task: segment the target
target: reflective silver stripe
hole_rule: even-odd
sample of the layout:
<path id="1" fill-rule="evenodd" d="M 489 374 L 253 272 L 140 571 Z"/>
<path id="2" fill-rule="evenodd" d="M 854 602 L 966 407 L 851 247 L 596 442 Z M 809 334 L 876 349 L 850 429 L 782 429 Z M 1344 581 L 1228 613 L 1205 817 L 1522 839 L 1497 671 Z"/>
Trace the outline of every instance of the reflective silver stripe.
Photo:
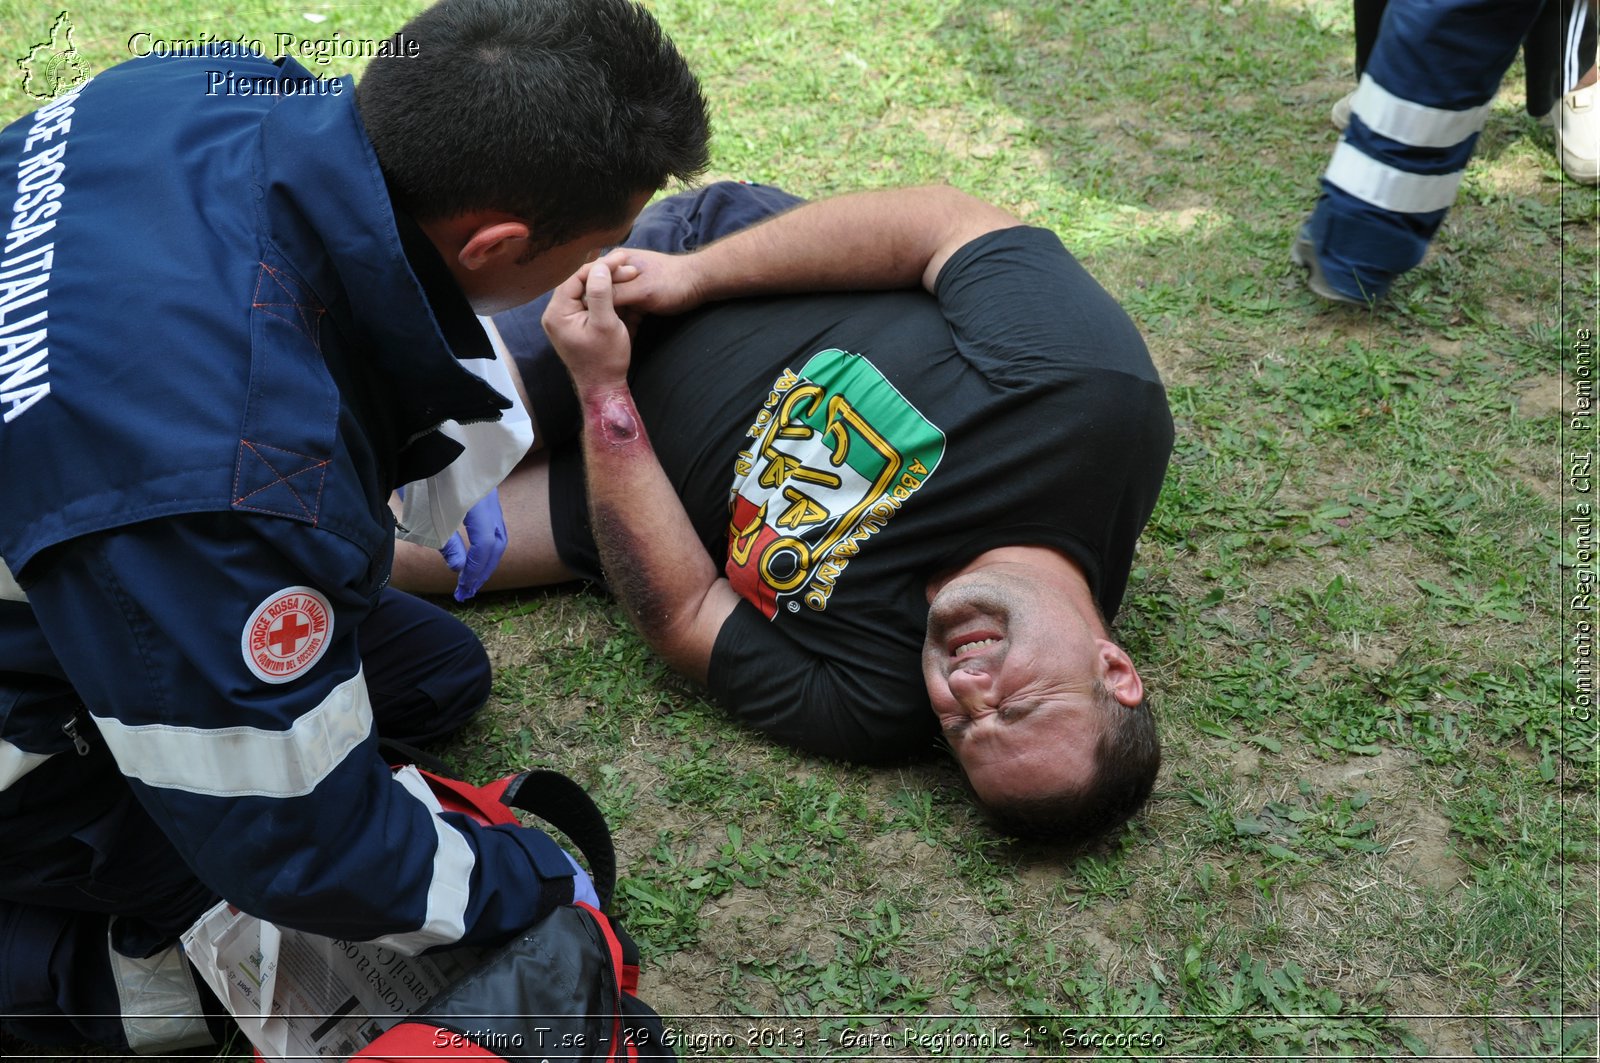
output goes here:
<path id="1" fill-rule="evenodd" d="M 1335 150 L 1325 175 L 1329 182 L 1358 198 L 1380 208 L 1402 213 L 1419 213 L 1448 208 L 1454 201 L 1463 171 L 1440 175 L 1420 175 L 1405 172 L 1373 159 L 1341 139 Z"/>
<path id="2" fill-rule="evenodd" d="M 28 602 L 27 595 L 21 588 L 4 562 L 3 558 L 0 558 L 0 601 Z"/>
<path id="3" fill-rule="evenodd" d="M 0 741 L 0 791 L 5 790 L 55 754 L 27 752 L 7 741 Z"/>
<path id="4" fill-rule="evenodd" d="M 424 923 L 418 930 L 384 936 L 374 940 L 375 944 L 391 947 L 408 955 L 414 955 L 429 947 L 457 942 L 465 934 L 465 914 L 470 895 L 471 876 L 476 862 L 474 852 L 462 834 L 438 816 L 442 808 L 426 782 L 414 768 L 407 767 L 396 773 L 394 780 L 429 809 L 437 838 Z"/>
<path id="5" fill-rule="evenodd" d="M 130 1048 L 140 1054 L 165 1054 L 181 1049 L 215 1044 L 206 1024 L 203 1009 L 189 965 L 180 948 L 174 946 L 143 959 L 124 956 L 111 947 L 108 934 L 107 948 L 122 1015 L 122 1027 Z"/>
<path id="6" fill-rule="evenodd" d="M 1450 110 L 1414 103 L 1392 94 L 1367 74 L 1363 74 L 1351 102 L 1352 112 L 1369 128 L 1387 138 L 1416 147 L 1443 148 L 1454 146 L 1482 129 L 1492 106 L 1492 101 L 1470 109 Z"/>
<path id="7" fill-rule="evenodd" d="M 211 729 L 157 724 L 128 726 L 110 717 L 93 717 L 123 773 L 153 786 L 212 796 L 263 796 L 281 798 L 301 796 L 312 791 L 372 729 L 372 710 L 361 670 L 352 677 L 334 688 L 321 704 L 295 721 L 287 731 L 239 727 Z"/>

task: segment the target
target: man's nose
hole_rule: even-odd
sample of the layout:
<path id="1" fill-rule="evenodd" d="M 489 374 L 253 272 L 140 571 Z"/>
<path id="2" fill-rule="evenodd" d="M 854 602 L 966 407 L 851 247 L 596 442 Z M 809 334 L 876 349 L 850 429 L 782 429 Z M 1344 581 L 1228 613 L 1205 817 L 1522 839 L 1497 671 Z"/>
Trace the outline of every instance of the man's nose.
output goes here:
<path id="1" fill-rule="evenodd" d="M 963 708 L 970 712 L 975 712 L 989 707 L 989 701 L 994 679 L 989 673 L 981 671 L 972 671 L 962 668 L 952 672 L 949 677 L 949 685 L 952 693 Z"/>

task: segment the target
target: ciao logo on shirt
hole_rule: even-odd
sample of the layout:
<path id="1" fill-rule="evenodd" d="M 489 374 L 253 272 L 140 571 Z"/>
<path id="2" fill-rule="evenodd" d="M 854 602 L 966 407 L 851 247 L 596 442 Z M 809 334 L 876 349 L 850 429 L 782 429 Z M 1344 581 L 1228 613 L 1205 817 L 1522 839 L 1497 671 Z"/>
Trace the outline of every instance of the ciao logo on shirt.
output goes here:
<path id="1" fill-rule="evenodd" d="M 798 371 L 786 370 L 774 383 L 746 435 L 748 442 L 735 461 L 725 573 L 734 589 L 772 620 L 781 610 L 825 612 L 836 585 L 855 556 L 927 481 L 944 456 L 945 436 L 864 356 L 832 348 L 815 353 Z"/>

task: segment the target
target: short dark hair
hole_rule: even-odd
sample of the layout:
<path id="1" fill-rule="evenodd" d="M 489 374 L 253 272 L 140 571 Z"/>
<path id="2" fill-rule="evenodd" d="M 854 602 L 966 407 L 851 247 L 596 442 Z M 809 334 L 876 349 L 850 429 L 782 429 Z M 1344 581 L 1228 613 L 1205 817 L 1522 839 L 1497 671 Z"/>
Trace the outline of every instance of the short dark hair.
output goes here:
<path id="1" fill-rule="evenodd" d="M 1095 775 L 1086 785 L 1052 794 L 981 802 L 985 814 L 995 828 L 1015 837 L 1083 845 L 1103 837 L 1130 819 L 1147 801 L 1162 760 L 1152 711 L 1144 700 L 1132 708 L 1122 705 L 1103 684 L 1096 682 L 1094 695 L 1102 720 L 1095 750 Z"/>
<path id="2" fill-rule="evenodd" d="M 503 210 L 530 224 L 537 244 L 548 246 L 624 222 L 630 201 L 673 180 L 690 181 L 708 166 L 709 120 L 700 87 L 686 62 L 647 10 L 631 0 L 443 0 L 413 18 L 392 38 L 389 54 L 373 57 L 357 88 L 357 105 L 396 203 L 423 222 L 477 210 Z"/>

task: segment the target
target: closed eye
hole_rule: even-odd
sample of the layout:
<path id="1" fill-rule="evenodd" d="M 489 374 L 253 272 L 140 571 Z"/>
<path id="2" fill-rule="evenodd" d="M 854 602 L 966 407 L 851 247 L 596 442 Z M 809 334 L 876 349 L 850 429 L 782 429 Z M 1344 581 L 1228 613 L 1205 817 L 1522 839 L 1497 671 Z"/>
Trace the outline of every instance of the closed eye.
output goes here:
<path id="1" fill-rule="evenodd" d="M 1038 707 L 1038 703 L 1030 702 L 1025 702 L 1012 705 L 1004 705 L 999 708 L 998 714 L 1003 723 L 1012 723 L 1028 715 Z"/>
<path id="2" fill-rule="evenodd" d="M 999 706 L 995 713 L 1003 723 L 1013 723 L 1034 711 L 1039 705 L 1034 702 L 1024 702 L 1016 704 Z M 941 720 L 941 729 L 948 738 L 961 738 L 967 731 L 973 722 L 970 717 L 957 716 Z"/>

